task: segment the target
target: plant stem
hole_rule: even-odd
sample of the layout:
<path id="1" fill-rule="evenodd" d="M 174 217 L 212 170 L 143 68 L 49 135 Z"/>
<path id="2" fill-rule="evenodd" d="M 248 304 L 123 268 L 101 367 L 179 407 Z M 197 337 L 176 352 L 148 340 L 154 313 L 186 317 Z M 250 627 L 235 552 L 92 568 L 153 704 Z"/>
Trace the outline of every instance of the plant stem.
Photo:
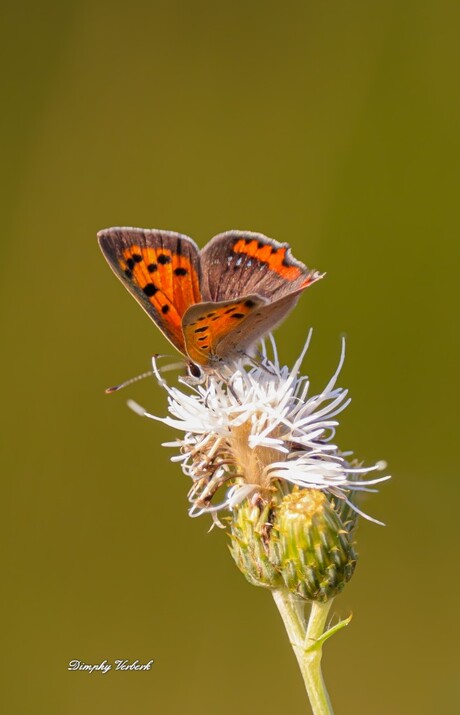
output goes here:
<path id="1" fill-rule="evenodd" d="M 332 706 L 326 689 L 321 670 L 322 646 L 324 642 L 332 633 L 337 631 L 337 627 L 325 633 L 324 628 L 332 603 L 333 598 L 325 603 L 312 602 L 309 617 L 307 622 L 304 614 L 305 602 L 284 588 L 272 590 L 274 599 L 282 618 L 301 671 L 312 709 L 313 715 L 333 715 Z M 345 625 L 350 621 L 348 619 L 338 625 Z"/>

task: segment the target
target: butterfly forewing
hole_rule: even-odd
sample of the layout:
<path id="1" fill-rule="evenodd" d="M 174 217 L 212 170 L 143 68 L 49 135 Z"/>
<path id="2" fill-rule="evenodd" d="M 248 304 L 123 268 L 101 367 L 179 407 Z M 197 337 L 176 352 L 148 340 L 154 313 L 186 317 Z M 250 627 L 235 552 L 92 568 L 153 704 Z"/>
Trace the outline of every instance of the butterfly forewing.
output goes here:
<path id="1" fill-rule="evenodd" d="M 171 342 L 182 352 L 186 354 L 182 329 L 182 317 L 189 306 L 201 301 L 200 278 L 200 258 L 197 246 L 189 237 L 174 232 L 128 228 L 111 228 L 98 233 L 99 242 L 104 255 L 115 273 Z"/>

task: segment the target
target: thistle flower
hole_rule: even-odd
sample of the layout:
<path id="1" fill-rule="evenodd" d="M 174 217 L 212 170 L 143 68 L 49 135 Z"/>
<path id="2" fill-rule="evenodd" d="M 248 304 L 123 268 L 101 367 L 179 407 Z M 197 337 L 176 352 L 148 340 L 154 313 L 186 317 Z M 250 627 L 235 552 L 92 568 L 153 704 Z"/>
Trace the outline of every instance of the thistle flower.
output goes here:
<path id="1" fill-rule="evenodd" d="M 299 664 L 315 715 L 332 715 L 332 709 L 321 673 L 321 651 L 324 641 L 348 623 L 348 618 L 325 631 L 325 623 L 334 596 L 341 591 L 354 572 L 357 558 L 354 540 L 354 529 L 359 515 L 381 524 L 361 511 L 355 503 L 359 492 L 375 491 L 374 486 L 390 477 L 369 477 L 373 472 L 385 469 L 385 462 L 366 467 L 351 459 L 352 452 L 342 452 L 335 443 L 337 417 L 349 404 L 348 390 L 336 386 L 345 355 L 345 343 L 335 372 L 320 394 L 311 394 L 309 378 L 299 373 L 311 339 L 311 330 L 302 352 L 292 368 L 280 364 L 274 339 L 270 337 L 272 352 L 270 359 L 265 344 L 258 360 L 241 361 L 223 367 L 221 373 L 207 375 L 201 382 L 183 378 L 181 387 L 172 387 L 162 378 L 154 358 L 153 369 L 159 383 L 167 391 L 169 415 L 157 418 L 132 401 L 130 405 L 137 413 L 161 422 L 183 433 L 178 439 L 164 444 L 180 451 L 172 458 L 192 481 L 189 496 L 191 517 L 211 513 L 215 524 L 222 526 L 218 514 L 227 511 L 231 543 L 230 550 L 237 565 L 250 583 L 270 589 L 282 617 Z M 305 601 L 312 602 L 308 622 L 304 610 Z"/>
<path id="2" fill-rule="evenodd" d="M 345 342 L 337 369 L 325 388 L 318 395 L 310 395 L 309 378 L 299 374 L 311 337 L 311 330 L 305 345 L 292 369 L 280 364 L 275 342 L 271 337 L 273 356 L 270 360 L 264 344 L 261 359 L 248 368 L 242 361 L 234 364 L 219 377 L 211 375 L 201 384 L 187 384 L 187 391 L 169 386 L 161 376 L 154 359 L 153 368 L 158 381 L 167 392 L 170 416 L 161 418 L 149 413 L 134 402 L 128 403 L 135 411 L 185 433 L 183 437 L 164 446 L 179 448 L 180 454 L 172 458 L 193 481 L 189 494 L 191 505 L 189 515 L 194 516 L 234 509 L 247 498 L 256 504 L 259 499 L 265 505 L 271 502 L 275 493 L 286 493 L 294 486 L 321 491 L 371 520 L 381 523 L 361 512 L 352 497 L 358 491 L 374 491 L 370 487 L 389 477 L 367 479 L 366 475 L 385 468 L 383 461 L 369 467 L 358 466 L 349 462 L 350 452 L 341 452 L 333 441 L 338 423 L 336 416 L 349 405 L 348 390 L 335 386 L 345 357 Z M 212 500 L 223 485 L 229 488 L 223 500 L 217 504 Z"/>

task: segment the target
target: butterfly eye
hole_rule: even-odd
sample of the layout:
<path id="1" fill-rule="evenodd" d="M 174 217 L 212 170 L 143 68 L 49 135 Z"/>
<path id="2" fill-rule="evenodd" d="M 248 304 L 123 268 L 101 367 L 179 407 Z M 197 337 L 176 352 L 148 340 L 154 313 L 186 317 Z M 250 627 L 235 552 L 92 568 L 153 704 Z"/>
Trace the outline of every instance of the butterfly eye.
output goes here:
<path id="1" fill-rule="evenodd" d="M 189 375 L 190 376 L 196 379 L 202 379 L 204 375 L 202 370 L 199 365 L 196 364 L 192 362 L 188 362 L 187 368 Z"/>

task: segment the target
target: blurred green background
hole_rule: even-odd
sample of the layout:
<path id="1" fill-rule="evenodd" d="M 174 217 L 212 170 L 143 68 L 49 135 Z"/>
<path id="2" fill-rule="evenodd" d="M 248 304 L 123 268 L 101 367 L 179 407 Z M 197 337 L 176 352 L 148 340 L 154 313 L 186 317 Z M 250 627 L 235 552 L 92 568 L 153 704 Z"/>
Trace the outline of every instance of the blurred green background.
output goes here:
<path id="1" fill-rule="evenodd" d="M 174 437 L 169 429 L 136 416 L 124 406 L 130 396 L 158 414 L 166 414 L 165 394 L 149 379 L 109 397 L 103 388 L 148 369 L 152 353 L 171 349 L 112 274 L 96 246 L 96 230 L 113 225 L 151 226 L 189 233 L 201 246 L 215 233 L 231 228 L 256 230 L 291 243 L 295 256 L 328 275 L 303 297 L 296 311 L 277 332 L 283 360 L 293 362 L 311 325 L 315 336 L 304 367 L 318 390 L 336 368 L 342 334 L 347 335 L 347 360 L 339 383 L 350 388 L 354 402 L 344 415 L 337 442 L 369 463 L 385 457 L 394 479 L 362 504 L 366 511 L 388 523 L 385 528 L 361 521 L 358 533 L 360 561 L 355 577 L 333 606 L 336 619 L 354 613 L 353 623 L 325 646 L 325 674 L 337 715 L 458 713 L 460 709 L 458 638 L 458 467 L 449 447 L 457 441 L 455 381 L 459 363 L 457 309 L 459 251 L 458 192 L 460 145 L 458 3 L 446 0 L 365 2 L 158 1 L 46 0 L 3 4 L 2 221 L 1 269 L 3 357 L 3 557 L 5 713 L 60 715 L 291 713 L 307 712 L 302 682 L 269 592 L 249 586 L 232 563 L 223 532 L 207 533 L 210 519 L 187 517 L 187 481 L 160 443 Z M 93 663 L 121 658 L 156 660 L 150 673 L 68 673 L 71 658 Z"/>

